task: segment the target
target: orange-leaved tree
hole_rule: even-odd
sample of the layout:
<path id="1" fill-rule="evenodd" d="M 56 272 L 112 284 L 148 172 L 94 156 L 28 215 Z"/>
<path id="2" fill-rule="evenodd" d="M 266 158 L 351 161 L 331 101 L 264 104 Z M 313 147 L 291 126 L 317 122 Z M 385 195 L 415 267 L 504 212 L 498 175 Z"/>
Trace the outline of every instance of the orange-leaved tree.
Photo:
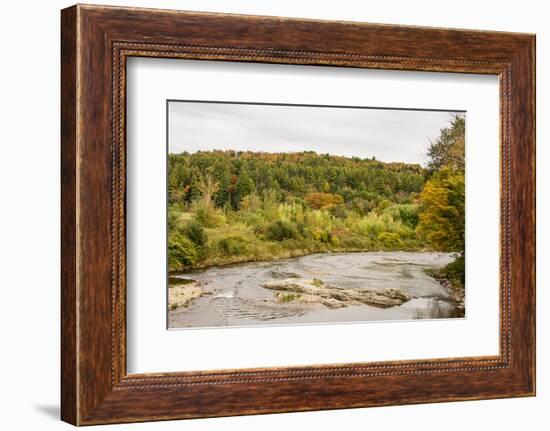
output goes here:
<path id="1" fill-rule="evenodd" d="M 328 193 L 320 192 L 308 194 L 305 198 L 306 203 L 313 209 L 329 209 L 344 203 L 343 197 L 337 194 Z"/>

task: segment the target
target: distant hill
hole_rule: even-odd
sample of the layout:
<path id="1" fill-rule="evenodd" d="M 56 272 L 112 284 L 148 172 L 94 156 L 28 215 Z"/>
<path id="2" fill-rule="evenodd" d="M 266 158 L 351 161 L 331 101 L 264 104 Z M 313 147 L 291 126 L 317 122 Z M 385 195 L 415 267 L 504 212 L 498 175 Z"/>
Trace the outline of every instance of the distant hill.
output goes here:
<path id="1" fill-rule="evenodd" d="M 414 195 L 421 191 L 426 180 L 426 171 L 420 165 L 395 162 L 386 163 L 372 159 L 352 158 L 312 152 L 279 153 L 226 151 L 214 151 L 174 154 L 169 154 L 169 171 L 168 186 L 170 202 L 190 203 L 205 193 L 205 185 L 208 181 L 216 186 L 212 198 L 216 206 L 222 208 L 228 204 L 237 210 L 242 199 L 247 195 L 253 193 L 260 195 L 267 190 L 275 191 L 280 201 L 296 198 L 301 199 L 312 193 L 329 193 L 341 195 L 347 207 L 354 206 L 363 213 L 377 206 L 380 201 L 384 199 L 399 203 L 410 203 Z"/>

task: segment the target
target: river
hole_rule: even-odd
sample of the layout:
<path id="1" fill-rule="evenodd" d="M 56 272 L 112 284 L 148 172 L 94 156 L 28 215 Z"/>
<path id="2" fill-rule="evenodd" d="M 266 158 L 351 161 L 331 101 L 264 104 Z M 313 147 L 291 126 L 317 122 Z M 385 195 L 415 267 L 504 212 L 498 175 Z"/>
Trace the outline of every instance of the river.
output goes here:
<path id="1" fill-rule="evenodd" d="M 168 328 L 268 325 L 325 323 L 450 318 L 461 316 L 457 305 L 439 282 L 425 274 L 424 269 L 441 267 L 452 261 L 454 256 L 449 253 L 417 252 L 397 252 L 325 253 L 267 262 L 254 262 L 187 272 L 175 276 L 197 281 L 203 290 L 203 295 L 187 306 L 168 311 Z M 319 304 L 303 303 L 296 301 L 280 303 L 276 300 L 273 291 L 263 288 L 262 284 L 269 281 L 285 279 L 294 277 L 322 279 L 324 283 L 346 288 L 365 287 L 371 289 L 399 288 L 410 296 L 410 300 L 399 306 L 380 308 L 367 305 L 351 305 L 345 308 L 331 309 Z"/>

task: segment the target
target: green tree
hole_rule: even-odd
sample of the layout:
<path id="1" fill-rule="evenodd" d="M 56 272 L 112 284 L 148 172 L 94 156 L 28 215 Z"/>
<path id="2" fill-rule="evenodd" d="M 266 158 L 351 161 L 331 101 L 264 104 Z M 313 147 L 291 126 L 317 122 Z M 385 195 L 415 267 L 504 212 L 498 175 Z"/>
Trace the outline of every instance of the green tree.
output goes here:
<path id="1" fill-rule="evenodd" d="M 201 248 L 205 246 L 207 242 L 208 237 L 204 228 L 199 222 L 195 221 L 191 221 L 183 227 L 182 231 L 196 246 Z"/>
<path id="2" fill-rule="evenodd" d="M 183 188 L 185 193 L 184 198 L 186 203 L 189 204 L 200 199 L 202 191 L 201 189 L 202 185 L 201 183 L 202 175 L 200 169 L 196 167 L 191 167 L 189 174 L 190 179 L 188 184 Z"/>
<path id="3" fill-rule="evenodd" d="M 235 184 L 234 202 L 233 203 L 234 208 L 238 209 L 243 198 L 248 195 L 252 193 L 255 189 L 255 184 L 248 172 L 247 166 L 243 166 L 240 171 L 238 177 L 237 181 Z"/>
<path id="4" fill-rule="evenodd" d="M 453 118 L 450 126 L 441 130 L 440 135 L 436 141 L 431 143 L 428 149 L 428 169 L 433 172 L 437 171 L 445 167 L 455 170 L 464 171 L 465 163 L 465 117 L 461 114 L 456 114 Z"/>
<path id="5" fill-rule="evenodd" d="M 224 208 L 226 204 L 230 203 L 230 199 L 232 190 L 232 186 L 230 177 L 223 177 L 220 182 L 218 191 L 215 194 L 213 198 L 216 207 L 220 208 Z"/>
<path id="6" fill-rule="evenodd" d="M 295 227 L 290 222 L 283 220 L 277 220 L 269 226 L 266 233 L 266 237 L 272 240 L 278 241 L 282 241 L 286 239 L 290 239 L 297 238 L 299 234 Z"/>
<path id="7" fill-rule="evenodd" d="M 175 163 L 172 169 L 169 170 L 168 181 L 168 199 L 170 203 L 182 202 L 185 194 L 184 189 L 184 185 L 186 173 L 183 163 Z"/>
<path id="8" fill-rule="evenodd" d="M 199 254 L 194 243 L 189 238 L 177 231 L 169 233 L 168 242 L 168 265 L 170 270 L 181 270 L 186 267 L 195 265 L 198 260 Z"/>

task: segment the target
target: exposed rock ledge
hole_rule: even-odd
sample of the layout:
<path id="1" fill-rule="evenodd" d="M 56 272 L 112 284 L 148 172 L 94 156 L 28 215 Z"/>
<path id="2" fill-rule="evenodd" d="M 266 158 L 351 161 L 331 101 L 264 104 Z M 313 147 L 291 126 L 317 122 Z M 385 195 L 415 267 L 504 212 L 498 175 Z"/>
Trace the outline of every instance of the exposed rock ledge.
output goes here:
<path id="1" fill-rule="evenodd" d="M 179 307 L 186 307 L 196 298 L 200 297 L 203 292 L 196 282 L 192 282 L 192 283 L 180 285 L 169 285 L 168 293 L 168 297 L 169 307 L 171 310 L 175 309 Z"/>
<path id="2" fill-rule="evenodd" d="M 265 288 L 276 291 L 276 296 L 280 302 L 298 301 L 303 302 L 320 303 L 330 308 L 340 308 L 352 305 L 365 304 L 383 308 L 401 305 L 411 298 L 400 290 L 396 289 L 374 290 L 363 288 L 345 288 L 329 285 L 325 285 L 321 280 L 315 279 L 307 279 L 291 278 L 287 279 L 267 282 L 262 285 Z"/>

